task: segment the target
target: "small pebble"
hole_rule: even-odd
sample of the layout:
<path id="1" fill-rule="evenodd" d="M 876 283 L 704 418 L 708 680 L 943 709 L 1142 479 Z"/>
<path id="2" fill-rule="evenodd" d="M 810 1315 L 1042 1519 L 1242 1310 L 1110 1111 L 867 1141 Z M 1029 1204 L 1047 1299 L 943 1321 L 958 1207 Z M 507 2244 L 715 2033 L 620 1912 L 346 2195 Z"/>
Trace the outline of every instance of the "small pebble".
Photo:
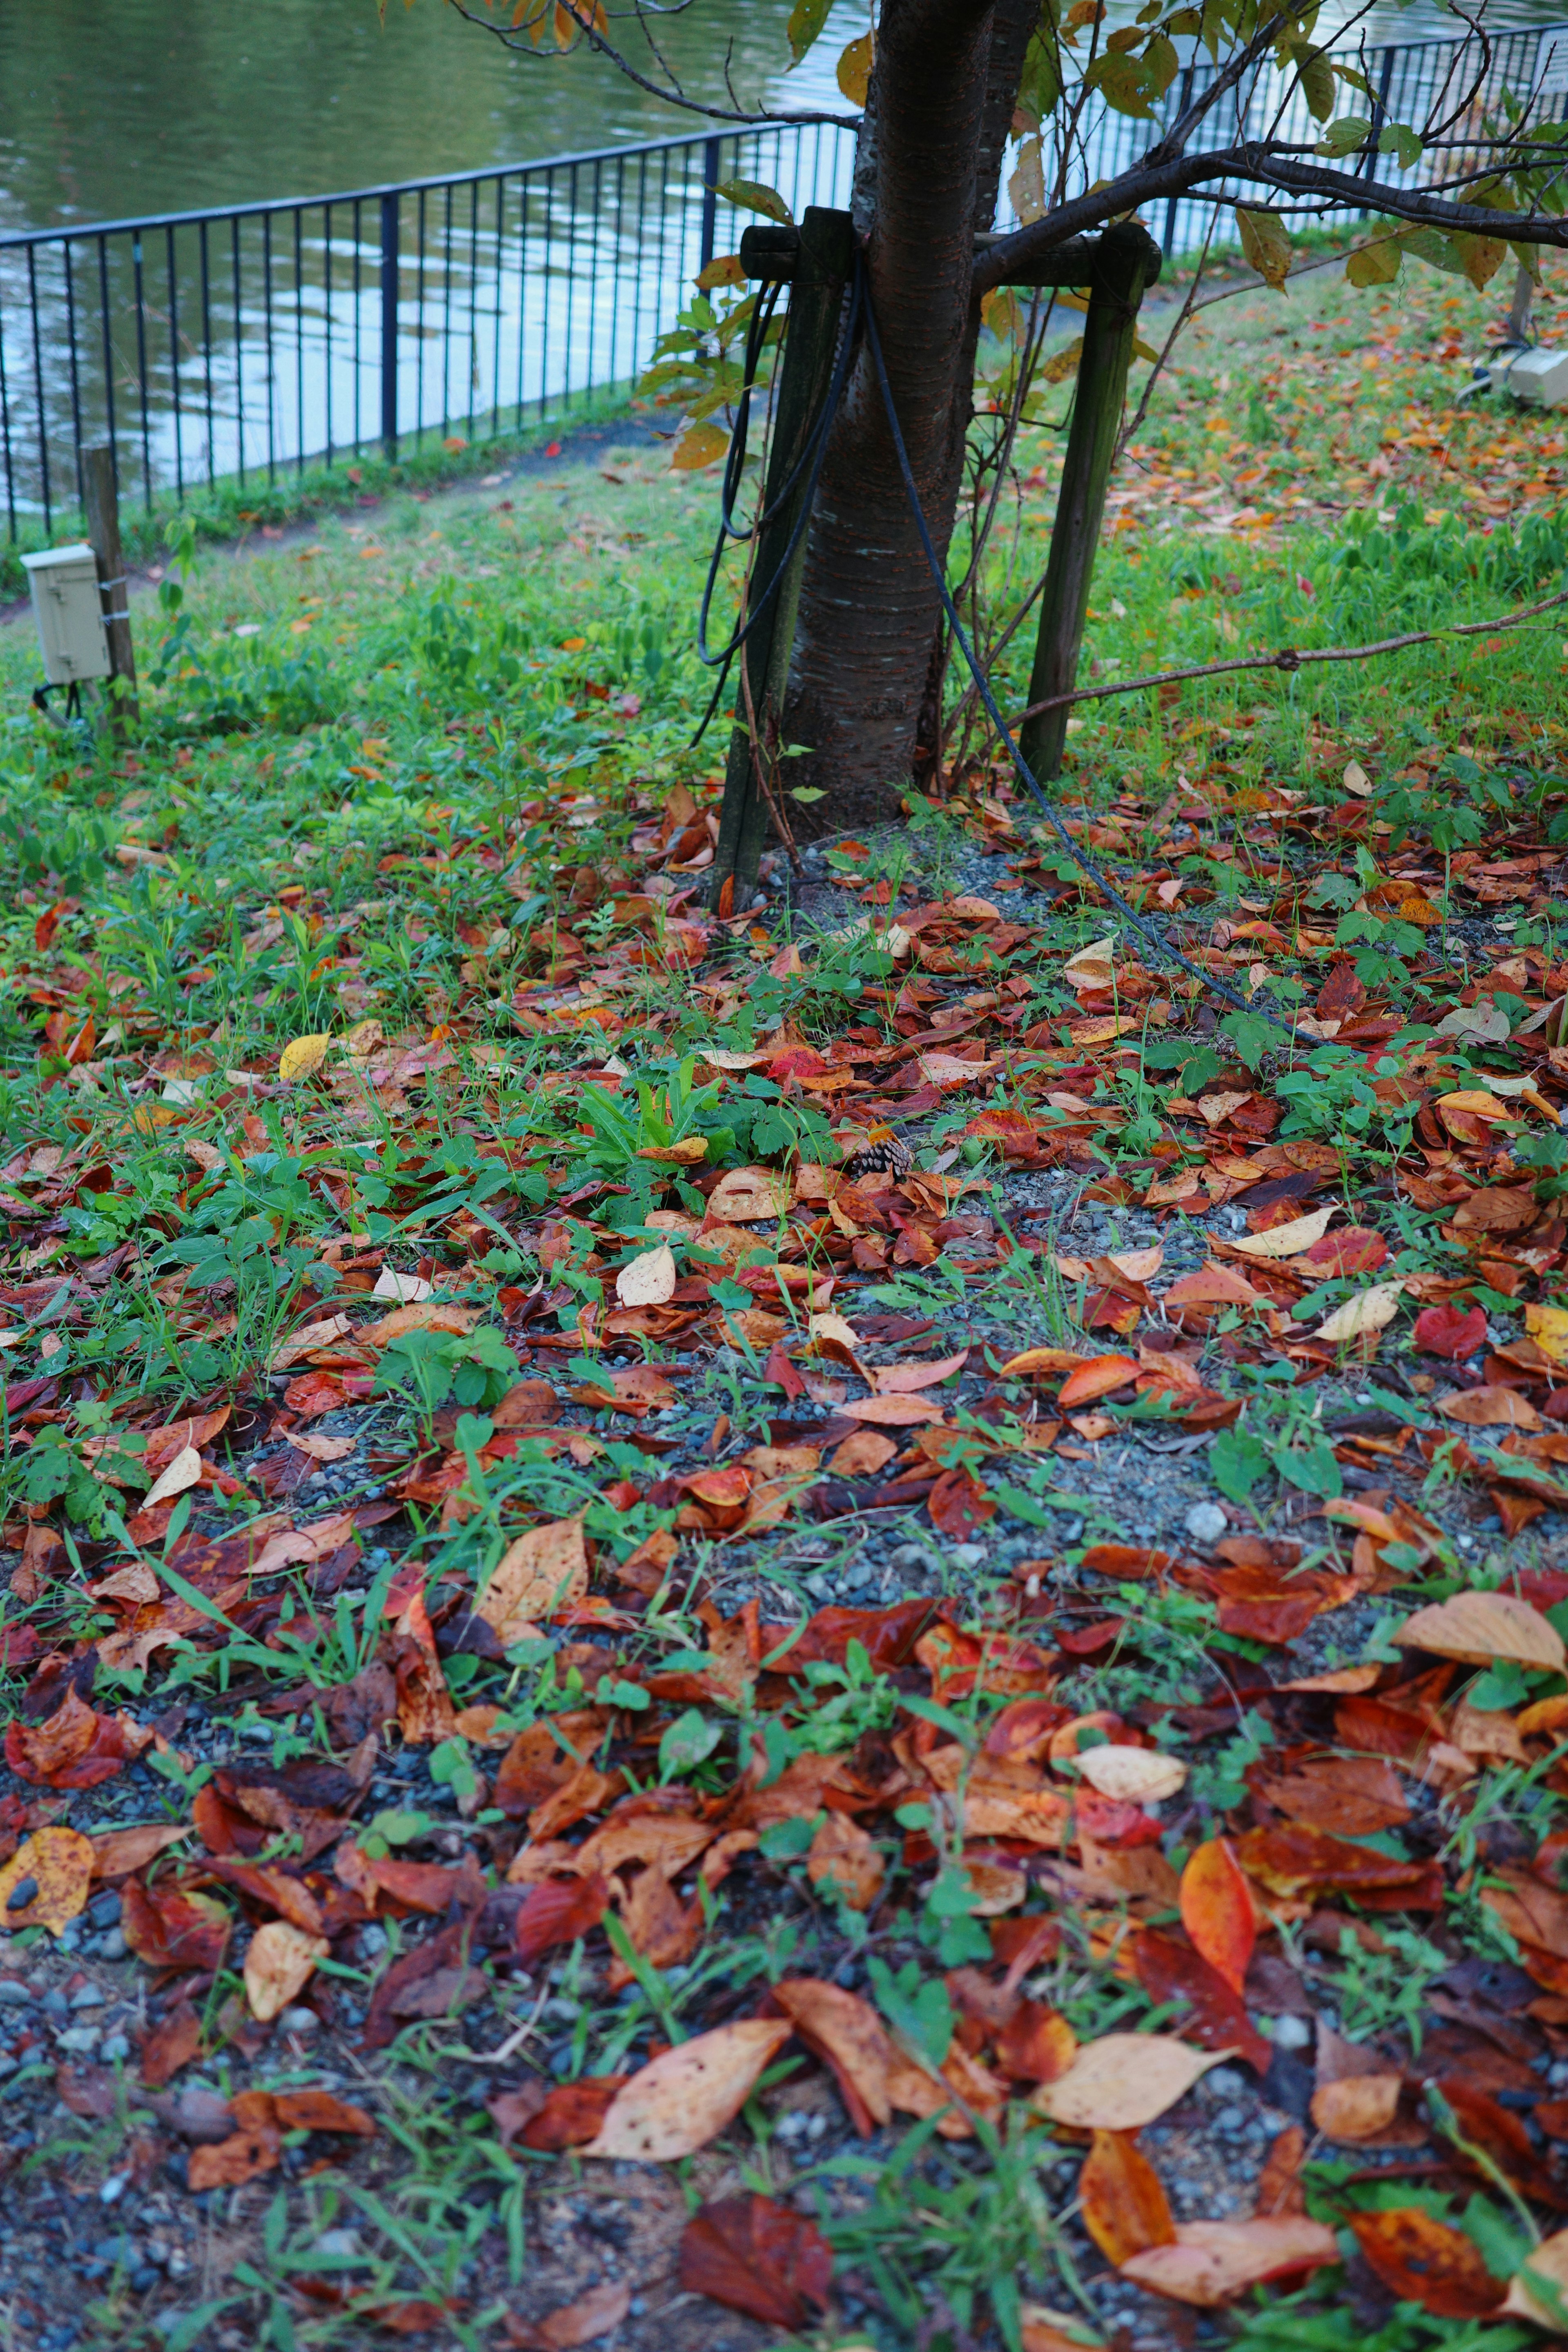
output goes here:
<path id="1" fill-rule="evenodd" d="M 1293 2015 L 1280 2015 L 1274 2020 L 1271 2030 L 1271 2038 L 1276 2047 L 1286 2050 L 1298 2050 L 1305 2047 L 1314 2039 L 1310 2021 Z"/>
<path id="2" fill-rule="evenodd" d="M 1225 1510 L 1214 1503 L 1203 1502 L 1193 1507 L 1187 1513 L 1184 1521 L 1184 1531 L 1196 1543 L 1206 1547 L 1215 1544 L 1225 1535 L 1228 1523 Z"/>

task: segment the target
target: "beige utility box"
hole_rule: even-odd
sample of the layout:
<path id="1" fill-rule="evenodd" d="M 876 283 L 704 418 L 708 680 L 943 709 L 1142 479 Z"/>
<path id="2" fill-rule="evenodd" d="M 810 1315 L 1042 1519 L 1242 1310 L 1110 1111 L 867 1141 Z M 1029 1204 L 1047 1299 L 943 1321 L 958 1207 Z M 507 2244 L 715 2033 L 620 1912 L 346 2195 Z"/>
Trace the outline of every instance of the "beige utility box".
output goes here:
<path id="1" fill-rule="evenodd" d="M 90 545 L 82 542 L 22 557 L 28 574 L 32 604 L 47 682 L 51 685 L 69 685 L 111 674 L 95 553 Z"/>

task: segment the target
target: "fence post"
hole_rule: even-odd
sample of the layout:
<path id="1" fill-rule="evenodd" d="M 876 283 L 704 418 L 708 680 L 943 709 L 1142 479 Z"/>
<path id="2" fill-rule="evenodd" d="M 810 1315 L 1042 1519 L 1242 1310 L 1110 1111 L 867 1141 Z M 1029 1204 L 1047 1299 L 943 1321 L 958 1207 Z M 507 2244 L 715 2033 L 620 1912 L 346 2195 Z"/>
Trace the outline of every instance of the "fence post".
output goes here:
<path id="1" fill-rule="evenodd" d="M 89 538 L 94 553 L 105 618 L 110 676 L 108 685 L 111 731 L 120 738 L 140 719 L 132 640 L 128 608 L 128 589 L 121 545 L 113 446 L 102 443 L 81 451 L 84 499 Z"/>
<path id="2" fill-rule="evenodd" d="M 763 504 L 778 509 L 758 537 L 752 563 L 746 616 L 759 615 L 738 656 L 762 733 L 775 732 L 788 674 L 807 534 L 803 530 L 784 573 L 770 594 L 805 502 L 810 467 L 800 463 L 832 378 L 845 288 L 854 259 L 853 219 L 849 212 L 812 206 L 805 209 L 796 239 L 780 229 L 747 231 L 742 240 L 742 263 L 755 278 L 787 277 L 791 286 L 787 329 L 773 389 L 772 438 Z M 774 756 L 765 740 L 753 750 L 742 691 L 739 695 L 728 757 L 710 902 L 721 913 L 740 913 L 749 905 L 771 814 L 760 772 L 762 762 Z M 783 493 L 799 465 L 799 475 L 788 498 Z"/>
<path id="3" fill-rule="evenodd" d="M 1159 276 L 1161 255 L 1152 239 L 1137 224 L 1122 223 L 1109 227 L 1098 241 L 1072 415 L 1042 596 L 1036 650 L 1027 700 L 1030 705 L 1073 690 L 1092 571 L 1121 415 L 1142 293 Z M 1059 772 L 1068 710 L 1062 706 L 1026 720 L 1019 740 L 1022 755 L 1042 782 Z"/>
<path id="4" fill-rule="evenodd" d="M 721 144 L 720 135 L 707 138 L 703 147 L 702 178 L 703 194 L 700 237 L 700 268 L 704 268 L 715 257 L 717 189 L 721 164 Z"/>
<path id="5" fill-rule="evenodd" d="M 1180 120 L 1190 103 L 1194 83 L 1194 68 L 1190 63 L 1182 71 L 1176 105 L 1171 121 Z M 1179 199 L 1173 194 L 1167 202 L 1162 248 L 1164 257 L 1170 257 L 1173 247 Z"/>
<path id="6" fill-rule="evenodd" d="M 396 457 L 398 425 L 398 396 L 399 195 L 395 193 L 383 194 L 380 202 L 381 395 L 381 434 L 387 460 Z"/>

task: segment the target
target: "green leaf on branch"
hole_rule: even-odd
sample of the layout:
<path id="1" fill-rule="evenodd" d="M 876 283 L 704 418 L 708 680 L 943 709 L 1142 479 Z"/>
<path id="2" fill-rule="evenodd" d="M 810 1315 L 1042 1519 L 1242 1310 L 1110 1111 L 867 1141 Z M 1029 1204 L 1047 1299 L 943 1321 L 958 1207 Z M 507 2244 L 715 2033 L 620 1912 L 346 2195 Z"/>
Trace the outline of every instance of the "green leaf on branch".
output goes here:
<path id="1" fill-rule="evenodd" d="M 1328 125 L 1316 151 L 1321 154 L 1335 157 L 1344 156 L 1362 147 L 1371 135 L 1372 125 L 1366 118 L 1352 114 L 1341 117 Z"/>
<path id="2" fill-rule="evenodd" d="M 737 208 L 759 213 L 783 225 L 789 225 L 794 218 L 789 207 L 778 191 L 765 184 L 740 179 L 717 184 L 714 193 L 721 198 Z"/>
<path id="3" fill-rule="evenodd" d="M 785 31 L 791 50 L 791 70 L 801 63 L 823 31 L 829 13 L 830 0 L 796 0 L 786 23 Z"/>

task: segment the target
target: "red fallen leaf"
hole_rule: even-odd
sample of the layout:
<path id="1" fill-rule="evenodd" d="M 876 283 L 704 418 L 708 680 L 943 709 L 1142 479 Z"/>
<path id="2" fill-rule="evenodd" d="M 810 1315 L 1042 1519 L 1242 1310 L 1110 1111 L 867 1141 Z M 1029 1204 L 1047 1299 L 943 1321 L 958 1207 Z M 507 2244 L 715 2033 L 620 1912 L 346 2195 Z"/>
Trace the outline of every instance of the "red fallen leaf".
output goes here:
<path id="1" fill-rule="evenodd" d="M 984 1740 L 984 1753 L 1026 1763 L 1040 1757 L 1053 1733 L 1073 1719 L 1074 1710 L 1054 1700 L 1038 1696 L 1027 1696 L 1011 1702 L 993 1721 Z"/>
<path id="2" fill-rule="evenodd" d="M 152 2089 L 163 2088 L 181 2068 L 200 2053 L 203 2044 L 203 2030 L 200 2017 L 192 2001 L 182 2000 L 150 2034 L 142 2048 L 140 2068 L 142 2083 Z"/>
<path id="3" fill-rule="evenodd" d="M 1257 1921 L 1251 1893 L 1229 1841 L 1220 1837 L 1197 1845 L 1187 1861 L 1179 1885 L 1182 1920 L 1195 1948 L 1236 1994 L 1240 1995 L 1257 1937 Z"/>
<path id="4" fill-rule="evenodd" d="M 1072 1794 L 1078 1829 L 1098 1844 L 1119 1852 L 1158 1843 L 1164 1833 L 1164 1825 L 1131 1801 L 1106 1797 L 1086 1785 L 1079 1785 Z"/>
<path id="5" fill-rule="evenodd" d="M 1468 2236 L 1416 2207 L 1403 2207 L 1368 2213 L 1353 2213 L 1346 2216 L 1370 2267 L 1397 2298 L 1415 2302 L 1434 2315 L 1455 2318 L 1479 2317 L 1497 2309 L 1507 2291 L 1506 2284 L 1492 2277 L 1477 2245 Z"/>
<path id="6" fill-rule="evenodd" d="M 1461 2137 L 1492 2159 L 1492 2163 L 1532 2199 L 1560 2210 L 1568 2210 L 1568 2199 L 1552 2181 L 1520 2118 L 1503 2108 L 1497 2101 L 1461 2077 L 1443 2076 L 1437 2086 L 1454 2111 Z"/>
<path id="7" fill-rule="evenodd" d="M 1262 2075 L 1273 2060 L 1273 2047 L 1252 2025 L 1242 1999 L 1199 1952 L 1173 1935 L 1145 1928 L 1136 1937 L 1131 1958 L 1140 1985 L 1155 2003 L 1175 2000 L 1189 2004 L 1170 2029 L 1204 2048 L 1236 2051 Z"/>
<path id="8" fill-rule="evenodd" d="M 1110 1354 L 1090 1359 L 1067 1376 L 1057 1402 L 1064 1412 L 1095 1402 L 1135 1379 L 1141 1368 L 1136 1360 L 1122 1354 Z"/>
<path id="9" fill-rule="evenodd" d="M 1173 1555 L 1161 1550 L 1116 1543 L 1102 1543 L 1088 1547 L 1084 1552 L 1082 1565 L 1097 1573 L 1117 1580 L 1134 1579 L 1163 1575 L 1173 1564 Z"/>
<path id="10" fill-rule="evenodd" d="M 998 1506 L 981 1483 L 964 1467 L 949 1470 L 939 1478 L 927 1499 L 927 1507 L 933 1524 L 952 1540 L 970 1540 L 977 1529 L 994 1516 Z"/>
<path id="11" fill-rule="evenodd" d="M 1463 1310 L 1456 1302 L 1447 1301 L 1425 1308 L 1415 1319 L 1413 1335 L 1416 1348 L 1423 1352 L 1458 1362 L 1486 1344 L 1489 1334 L 1485 1312 L 1479 1305 Z"/>
<path id="12" fill-rule="evenodd" d="M 517 1955 L 523 1966 L 531 1967 L 542 1954 L 559 1945 L 576 1941 L 599 1925 L 609 1904 L 611 1891 L 607 1879 L 600 1874 L 567 1880 L 542 1880 L 531 1888 L 517 1914 L 514 1931 Z"/>
<path id="13" fill-rule="evenodd" d="M 1383 1236 L 1373 1230 L 1351 1226 L 1323 1235 L 1303 1254 L 1300 1263 L 1322 1277 L 1373 1271 L 1386 1262 L 1390 1252 Z"/>
<path id="14" fill-rule="evenodd" d="M 997 2063 L 1008 2075 L 1044 2085 L 1059 2079 L 1068 2069 L 1078 2053 L 1077 2038 L 1064 2018 L 1045 2003 L 1021 1999 L 996 2040 Z"/>
<path id="15" fill-rule="evenodd" d="M 763 2195 L 719 2200 L 702 2206 L 686 2225 L 679 2249 L 679 2284 L 682 2291 L 701 2294 L 771 2326 L 798 2330 L 814 2325 L 826 2309 L 834 2256 L 812 2221 Z"/>
<path id="16" fill-rule="evenodd" d="M 816 1612 L 803 1628 L 777 1623 L 760 1627 L 761 1651 L 770 1671 L 793 1675 L 812 1662 L 845 1665 L 849 1642 L 858 1640 L 867 1650 L 871 1666 L 883 1673 L 909 1664 L 916 1643 L 940 1608 L 938 1601 L 917 1598 L 879 1612 L 831 1606 Z"/>
<path id="17" fill-rule="evenodd" d="M 375 2136 L 378 2126 L 367 2111 L 344 2102 L 327 2090 L 313 2087 L 271 2094 L 278 2124 L 285 2130 L 304 2129 L 368 2137 Z"/>
<path id="18" fill-rule="evenodd" d="M 1121 1634 L 1127 1621 L 1120 1616 L 1097 1621 L 1088 1626 L 1057 1633 L 1056 1638 L 1058 1647 L 1069 1655 L 1084 1657 L 1092 1656 L 1112 1646 Z"/>
<path id="19" fill-rule="evenodd" d="M 283 1401 L 289 1411 L 298 1420 L 310 1420 L 339 1408 L 350 1401 L 348 1392 L 342 1380 L 333 1375 L 319 1371 L 312 1371 L 292 1379 L 285 1389 Z"/>
<path id="20" fill-rule="evenodd" d="M 88 2119 L 105 2120 L 115 2113 L 118 2087 L 114 2071 L 102 2065 L 89 2065 L 77 2068 L 62 2065 L 56 2069 L 55 2088 L 61 2102 L 71 2113 Z"/>
<path id="21" fill-rule="evenodd" d="M 779 1342 L 774 1341 L 766 1359 L 763 1376 L 765 1381 L 782 1388 L 788 1402 L 792 1403 L 805 1391 L 804 1380 Z"/>
<path id="22" fill-rule="evenodd" d="M 1314 1895 L 1336 1891 L 1352 1895 L 1363 1904 L 1384 1893 L 1393 1894 L 1401 1906 L 1433 1907 L 1427 1897 L 1431 1874 L 1426 1865 L 1378 1854 L 1374 1850 L 1289 1822 L 1270 1829 L 1248 1831 L 1233 1843 L 1236 1857 L 1247 1873 L 1272 1894 L 1291 1898 L 1310 1892 Z M 1441 1872 L 1437 1873 L 1436 1904 L 1443 1901 Z"/>
<path id="23" fill-rule="evenodd" d="M 556 2086 L 548 2095 L 542 2108 L 525 2124 L 519 2137 L 521 2145 L 539 2152 L 559 2153 L 565 2148 L 584 2145 L 595 2138 L 612 2103 L 630 2077 L 616 2075 L 604 2078 L 586 2078 Z"/>
<path id="24" fill-rule="evenodd" d="M 150 1744 L 153 1737 L 121 1716 L 100 1715 L 69 1685 L 60 1706 L 42 1723 L 33 1727 L 16 1718 L 6 1727 L 5 1761 L 20 1779 L 57 1789 L 87 1790 L 114 1776 Z"/>
<path id="25" fill-rule="evenodd" d="M 468 1966 L 475 1920 L 458 1919 L 431 1934 L 391 1964 L 375 1986 L 363 2027 L 361 2048 L 372 2052 L 387 2046 L 395 2040 L 405 2020 L 418 2014 L 417 1995 L 422 1986 L 430 1985 L 444 1994 L 436 2014 L 446 2010 L 451 1996 L 437 1979 L 453 1979 L 453 1992 Z"/>
<path id="26" fill-rule="evenodd" d="M 171 1881 L 145 1885 L 132 1877 L 122 1887 L 121 1928 L 128 1947 L 153 1968 L 210 1971 L 220 1966 L 232 1925 L 228 1912 L 213 1896 L 184 1895 Z"/>
<path id="27" fill-rule="evenodd" d="M 486 2099 L 486 2107 L 495 2124 L 501 2145 L 505 2147 L 547 2104 L 550 2094 L 542 2081 L 534 2076 L 514 2089 L 498 2091 Z"/>

